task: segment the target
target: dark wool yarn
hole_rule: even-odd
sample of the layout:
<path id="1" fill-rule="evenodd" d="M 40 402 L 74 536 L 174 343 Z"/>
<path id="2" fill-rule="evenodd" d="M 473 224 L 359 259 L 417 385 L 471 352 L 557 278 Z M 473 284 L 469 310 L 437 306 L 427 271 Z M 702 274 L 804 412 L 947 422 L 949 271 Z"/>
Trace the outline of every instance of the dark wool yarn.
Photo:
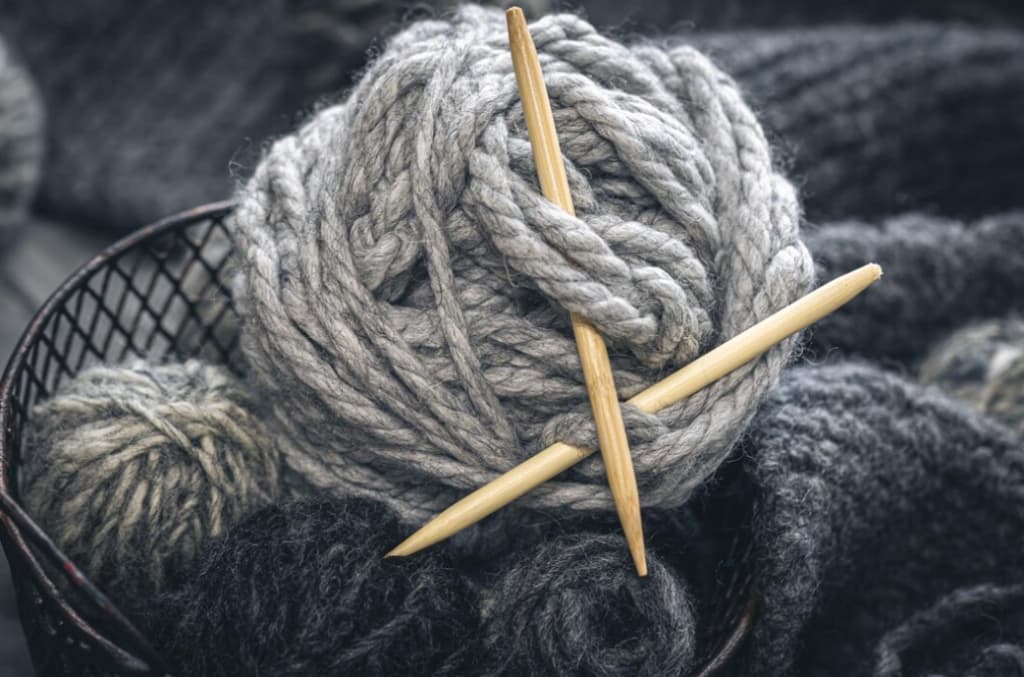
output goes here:
<path id="1" fill-rule="evenodd" d="M 459 570 L 468 572 L 476 579 L 492 581 L 485 587 L 493 587 L 493 578 L 512 567 L 522 566 L 525 558 L 532 558 L 543 544 L 561 539 L 570 541 L 582 534 L 621 534 L 621 526 L 615 512 L 595 513 L 581 517 L 563 513 L 543 513 L 512 504 L 452 537 L 447 543 Z M 705 611 L 716 609 L 719 600 L 715 598 L 716 569 L 732 544 L 730 540 L 709 532 L 703 516 L 710 511 L 717 516 L 723 508 L 722 501 L 710 502 L 702 495 L 694 508 L 688 505 L 672 510 L 644 509 L 643 519 L 648 558 L 653 557 L 684 579 L 690 587 L 693 606 L 697 617 Z M 607 556 L 621 555 L 620 550 L 611 550 Z"/>
<path id="2" fill-rule="evenodd" d="M 1024 321 L 1017 316 L 973 324 L 956 331 L 937 346 L 919 368 L 919 378 L 924 383 L 936 385 L 957 398 L 970 404 L 1019 431 L 1024 433 Z"/>
<path id="3" fill-rule="evenodd" d="M 916 671 L 940 669 L 941 665 L 929 664 L 929 657 L 952 653 L 953 664 L 947 667 L 954 674 L 985 675 L 1024 675 L 1024 645 L 1003 642 L 991 644 L 971 640 L 982 633 L 1001 635 L 1006 639 L 1007 624 L 1019 634 L 1024 625 L 1024 585 L 997 586 L 983 585 L 961 589 L 941 599 L 934 605 L 915 614 L 902 624 L 886 634 L 876 648 L 875 674 L 879 677 L 900 677 L 906 662 L 905 653 L 912 648 L 917 651 L 917 659 L 923 663 Z M 1005 618 L 1008 610 L 1013 614 L 1012 621 Z M 946 646 L 952 641 L 953 650 Z"/>
<path id="4" fill-rule="evenodd" d="M 685 582 L 655 555 L 648 555 L 649 577 L 640 579 L 632 570 L 620 534 L 575 532 L 525 548 L 507 559 L 506 566 L 486 596 L 483 633 L 490 663 L 484 674 L 520 675 L 597 675 L 610 677 L 621 675 L 686 675 L 695 659 L 695 619 Z"/>
<path id="5" fill-rule="evenodd" d="M 884 282 L 809 329 L 809 348 L 818 358 L 835 350 L 841 355 L 855 355 L 887 362 L 896 362 L 913 369 L 933 344 L 964 323 L 981 318 L 1002 317 L 1011 312 L 1024 310 L 1024 212 L 1018 211 L 965 223 L 920 215 L 908 215 L 875 224 L 851 221 L 824 225 L 820 229 L 807 231 L 806 241 L 816 261 L 819 279 L 828 280 L 868 261 L 877 261 L 885 271 Z"/>
<path id="6" fill-rule="evenodd" d="M 185 207 L 230 195 L 232 174 L 254 164 L 259 140 L 285 131 L 321 97 L 347 86 L 373 40 L 391 31 L 411 4 L 395 0 L 230 0 L 226 2 L 101 0 L 67 3 L 60 0 L 8 0 L 0 13 L 0 29 L 25 56 L 50 112 L 48 155 L 39 206 L 48 214 L 127 229 Z M 789 153 L 813 218 L 886 213 L 896 208 L 939 207 L 956 214 L 1007 207 L 1021 181 L 1021 151 L 1022 43 L 1020 33 L 967 27 L 907 24 L 893 27 L 814 28 L 785 31 L 743 31 L 686 37 L 710 49 L 763 111 L 766 126 Z M 894 16 L 988 18 L 1023 11 L 1000 4 L 929 3 L 816 3 L 794 0 L 766 5 L 701 0 L 635 12 L 616 4 L 611 11 L 595 0 L 581 4 L 599 23 L 665 30 L 679 20 L 706 26 L 806 24 L 830 20 L 882 19 Z M 541 15 L 548 3 L 539 0 L 526 6 Z"/>
<path id="7" fill-rule="evenodd" d="M 752 533 L 761 603 L 744 660 L 734 666 L 737 674 L 784 675 L 866 675 L 878 665 L 878 674 L 890 674 L 895 664 L 907 675 L 947 671 L 960 675 L 959 665 L 1012 663 L 1024 644 L 1024 612 L 1019 587 L 1000 591 L 1002 587 L 1024 584 L 1024 448 L 1021 437 L 938 393 L 867 366 L 845 364 L 789 370 L 756 416 L 742 449 L 756 507 Z"/>
<path id="8" fill-rule="evenodd" d="M 692 38 L 744 87 L 770 135 L 792 157 L 788 174 L 798 182 L 808 217 L 815 220 L 883 215 L 911 209 L 937 210 L 952 216 L 979 216 L 1021 205 L 1020 186 L 1024 184 L 1024 82 L 1024 32 L 1002 29 L 981 29 L 955 24 L 899 24 L 881 27 L 854 26 L 782 31 L 740 31 Z"/>
<path id="9" fill-rule="evenodd" d="M 475 637 L 479 632 L 479 602 L 466 577 L 455 570 L 438 547 L 408 559 L 385 559 L 382 555 L 401 539 L 396 517 L 381 504 L 363 499 L 275 506 L 254 513 L 221 540 L 211 545 L 179 588 L 159 599 L 153 611 L 141 614 L 153 638 L 163 649 L 177 675 L 195 677 L 272 675 L 276 677 L 364 675 L 468 675 L 476 653 Z"/>
<path id="10" fill-rule="evenodd" d="M 1014 0 L 976 0 L 969 2 L 954 0 L 861 0 L 855 3 L 832 0 L 783 0 L 769 3 L 752 0 L 646 0 L 642 3 L 624 3 L 618 0 L 580 0 L 576 2 L 560 2 L 555 4 L 564 8 L 580 7 L 590 21 L 601 26 L 618 26 L 651 34 L 660 34 L 690 27 L 701 29 L 723 28 L 809 26 L 825 23 L 876 22 L 911 19 L 960 19 L 981 22 L 1011 21 L 1020 22 L 1024 19 L 1024 6 Z"/>
<path id="11" fill-rule="evenodd" d="M 345 80 L 324 74 L 325 64 L 336 65 L 344 71 L 360 62 L 368 39 L 346 47 L 329 30 L 334 2 L 159 0 L 139 3 L 134 0 L 7 0 L 0 15 L 0 28 L 21 51 L 42 92 L 49 113 L 47 170 L 41 183 L 40 208 L 49 215 L 127 230 L 175 211 L 230 195 L 230 163 L 245 160 L 245 149 L 259 139 L 287 128 L 292 116 L 311 105 L 322 88 L 342 85 Z"/>
<path id="12" fill-rule="evenodd" d="M 261 140 L 286 131 L 325 94 L 348 86 L 353 72 L 364 63 L 367 48 L 403 16 L 410 3 L 398 0 L 131 0 L 4 0 L 0 12 L 0 29 L 22 53 L 41 90 L 49 114 L 47 170 L 42 180 L 39 208 L 48 215 L 125 231 L 182 209 L 231 196 L 233 173 L 255 161 Z M 443 0 L 430 4 L 440 8 L 451 3 Z"/>
<path id="13" fill-rule="evenodd" d="M 33 410 L 25 433 L 20 489 L 25 506 L 65 552 L 114 598 L 125 603 L 154 593 L 186 568 L 207 541 L 220 535 L 249 512 L 279 498 L 280 459 L 255 400 L 227 370 L 195 361 L 158 366 L 138 361 L 125 367 L 95 367 L 85 370 Z"/>
<path id="14" fill-rule="evenodd" d="M 41 166 L 43 151 L 43 109 L 35 86 L 31 78 L 4 41 L 0 41 L 0 255 L 14 243 L 17 231 L 25 223 L 25 210 L 35 188 Z"/>

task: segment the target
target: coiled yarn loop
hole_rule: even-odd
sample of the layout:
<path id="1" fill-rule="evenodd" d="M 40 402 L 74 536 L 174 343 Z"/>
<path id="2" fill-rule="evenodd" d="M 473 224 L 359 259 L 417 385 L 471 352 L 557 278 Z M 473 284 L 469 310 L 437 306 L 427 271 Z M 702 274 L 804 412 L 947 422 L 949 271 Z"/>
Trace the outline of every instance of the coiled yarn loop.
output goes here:
<path id="1" fill-rule="evenodd" d="M 272 146 L 244 191 L 233 224 L 243 257 L 235 291 L 246 320 L 243 343 L 257 382 L 288 394 L 277 408 L 296 443 L 290 466 L 319 487 L 383 498 L 406 519 L 420 520 L 540 449 L 553 436 L 592 445 L 592 425 L 567 313 L 576 312 L 590 320 L 608 340 L 624 398 L 804 294 L 814 269 L 798 234 L 799 210 L 793 188 L 773 170 L 766 137 L 732 81 L 692 48 L 626 47 L 600 35 L 578 16 L 552 15 L 532 25 L 551 99 L 578 216 L 569 216 L 539 194 L 501 12 L 468 7 L 448 19 L 415 24 L 394 38 L 343 103 L 323 109 L 295 134 Z M 788 341 L 700 394 L 655 416 L 629 413 L 641 494 L 649 505 L 674 506 L 715 469 L 788 358 Z M 609 508 L 610 497 L 592 486 L 605 481 L 599 464 L 588 462 L 566 480 L 549 483 L 526 499 L 536 507 Z"/>

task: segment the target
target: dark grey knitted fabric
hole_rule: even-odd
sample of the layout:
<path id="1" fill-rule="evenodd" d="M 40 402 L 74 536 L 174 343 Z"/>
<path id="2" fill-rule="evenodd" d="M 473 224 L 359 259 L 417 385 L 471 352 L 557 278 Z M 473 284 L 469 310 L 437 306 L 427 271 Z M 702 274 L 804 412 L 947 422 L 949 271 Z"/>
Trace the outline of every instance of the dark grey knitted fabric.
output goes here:
<path id="1" fill-rule="evenodd" d="M 879 23 L 896 20 L 923 19 L 966 20 L 982 23 L 1005 22 L 1021 22 L 1024 18 L 1024 6 L 1014 0 L 975 0 L 971 2 L 932 0 L 862 0 L 856 3 L 824 0 L 790 0 L 771 2 L 759 2 L 755 0 L 648 0 L 642 3 L 624 3 L 618 0 L 580 0 L 576 2 L 562 0 L 556 6 L 572 8 L 580 5 L 594 25 L 620 27 L 649 34 L 669 34 L 691 27 L 703 30 L 727 28 L 808 26 L 828 23 L 855 22 Z"/>
<path id="2" fill-rule="evenodd" d="M 753 529 L 762 603 L 746 654 L 735 674 L 789 675 L 960 674 L 989 662 L 1012 664 L 1024 641 L 1024 601 L 1019 586 L 1024 577 L 1024 446 L 1014 433 L 932 390 L 924 389 L 868 366 L 849 364 L 791 370 L 754 420 L 742 449 L 756 507 Z M 1017 674 L 993 669 L 978 674 Z"/>
<path id="3" fill-rule="evenodd" d="M 908 209 L 936 211 L 949 215 L 981 215 L 1021 205 L 1020 186 L 1024 184 L 1024 117 L 1018 114 L 1024 104 L 1024 36 L 1016 30 L 981 29 L 955 24 L 899 24 L 885 27 L 849 26 L 811 30 L 743 31 L 693 38 L 745 87 L 766 128 L 791 156 L 790 176 L 799 183 L 807 215 L 813 220 L 885 215 Z"/>
<path id="4" fill-rule="evenodd" d="M 43 212 L 78 222 L 87 221 L 128 229 L 177 210 L 230 195 L 230 163 L 245 163 L 265 135 L 287 129 L 296 114 L 312 104 L 318 92 L 344 82 L 335 72 L 325 73 L 324 64 L 334 65 L 341 73 L 360 61 L 364 43 L 345 49 L 316 30 L 316 24 L 330 22 L 332 3 L 228 0 L 224 2 L 182 1 L 89 0 L 69 3 L 58 0 L 5 0 L 0 15 L 0 28 L 22 52 L 40 87 L 50 115 L 47 163 L 39 200 Z"/>
<path id="5" fill-rule="evenodd" d="M 696 623 L 686 583 L 654 554 L 650 555 L 648 579 L 637 578 L 624 555 L 619 534 L 605 532 L 601 535 L 578 531 L 534 545 L 521 546 L 495 582 L 488 587 L 483 629 L 485 661 L 481 674 L 517 676 L 522 675 L 624 675 L 685 675 L 694 667 Z"/>
<path id="6" fill-rule="evenodd" d="M 1024 211 L 1015 211 L 967 222 L 922 215 L 906 215 L 872 223 L 853 221 L 827 224 L 808 233 L 806 240 L 818 267 L 819 279 L 828 280 L 868 261 L 877 261 L 885 271 L 884 281 L 837 313 L 814 325 L 810 331 L 812 354 L 820 358 L 831 351 L 842 356 L 858 356 L 909 366 L 924 358 L 931 344 L 944 338 L 950 330 L 978 318 L 1001 316 L 1013 310 L 1024 310 Z"/>
<path id="7" fill-rule="evenodd" d="M 357 500 L 297 503 L 260 509 L 207 550 L 182 588 L 138 609 L 138 617 L 163 646 L 171 668 L 182 677 L 326 677 L 392 675 L 433 677 L 471 675 L 480 618 L 476 593 L 466 576 L 452 565 L 444 548 L 437 548 L 416 559 L 385 559 L 379 555 L 401 534 L 395 515 L 377 502 Z"/>
<path id="8" fill-rule="evenodd" d="M 307 115 L 321 96 L 348 86 L 354 71 L 364 63 L 366 49 L 409 12 L 413 3 L 396 0 L 150 0 L 141 3 L 134 0 L 5 0 L 0 7 L 0 28 L 22 52 L 39 84 L 50 115 L 47 164 L 38 205 L 45 215 L 127 231 L 175 211 L 231 196 L 235 174 L 246 174 L 266 138 L 289 130 L 298 118 Z M 441 9 L 452 2 L 442 1 L 419 6 L 420 14 Z M 543 0 L 532 0 L 525 6 L 544 6 Z"/>
<path id="9" fill-rule="evenodd" d="M 92 0 L 70 4 L 55 0 L 7 0 L 0 12 L 0 28 L 25 55 L 50 111 L 49 148 L 39 207 L 46 214 L 128 230 L 173 211 L 230 195 L 234 174 L 248 175 L 264 139 L 289 129 L 322 97 L 348 85 L 373 37 L 391 31 L 410 4 L 395 0 L 266 0 L 239 2 Z M 1024 100 L 1024 42 L 1018 32 L 961 25 L 909 24 L 683 35 L 706 50 L 743 85 L 781 149 L 789 153 L 793 176 L 800 183 L 812 219 L 886 214 L 898 209 L 941 209 L 952 215 L 974 215 L 1011 206 L 1023 177 L 1024 123 L 1016 113 Z M 786 25 L 828 20 L 957 17 L 985 20 L 1024 14 L 1021 9 L 995 1 L 966 10 L 961 3 L 913 3 L 901 10 L 877 1 L 868 6 L 788 0 L 780 5 L 701 1 L 633 9 L 602 10 L 599 2 L 581 4 L 600 23 L 661 32 L 685 27 Z M 544 9 L 546 0 L 534 0 L 526 8 Z"/>

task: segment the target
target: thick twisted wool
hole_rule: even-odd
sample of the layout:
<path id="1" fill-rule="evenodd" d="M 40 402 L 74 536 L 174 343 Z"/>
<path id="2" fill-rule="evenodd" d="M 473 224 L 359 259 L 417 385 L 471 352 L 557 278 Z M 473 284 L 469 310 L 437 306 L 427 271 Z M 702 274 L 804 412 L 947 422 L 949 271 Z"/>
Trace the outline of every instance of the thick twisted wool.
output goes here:
<path id="1" fill-rule="evenodd" d="M 810 219 L 883 216 L 912 209 L 975 217 L 1020 206 L 1020 186 L 1024 181 L 1024 119 L 1017 113 L 1024 104 L 1024 32 L 999 28 L 980 28 L 959 24 L 910 23 L 868 28 L 861 25 L 768 31 L 738 31 L 692 38 L 742 83 L 771 137 L 784 148 Z"/>
<path id="2" fill-rule="evenodd" d="M 344 103 L 323 109 L 297 133 L 274 143 L 243 192 L 232 224 L 242 259 L 235 292 L 244 318 L 243 343 L 255 380 L 277 400 L 280 421 L 306 452 L 289 455 L 289 464 L 319 488 L 383 498 L 407 520 L 421 520 L 557 439 L 593 446 L 594 436 L 568 313 L 579 312 L 608 339 L 623 398 L 806 293 L 814 270 L 798 234 L 798 207 L 792 187 L 773 170 L 767 142 L 734 83 L 693 48 L 626 47 L 604 37 L 576 16 L 548 16 L 531 26 L 545 72 L 578 216 L 568 216 L 539 194 L 501 13 L 467 6 L 449 21 L 419 22 L 394 38 Z M 677 505 L 717 467 L 787 360 L 792 343 L 786 342 L 697 395 L 654 416 L 626 411 L 641 497 L 649 505 Z M 524 498 L 532 507 L 591 510 L 611 507 L 602 468 L 596 458 Z"/>
<path id="3" fill-rule="evenodd" d="M 130 600 L 160 589 L 168 579 L 187 567 L 201 546 L 249 511 L 278 498 L 280 460 L 252 396 L 224 369 L 195 362 L 155 366 L 139 361 L 124 367 L 96 367 L 86 370 L 33 410 L 26 436 L 21 493 L 26 508 L 72 559 L 118 600 Z"/>
<path id="4" fill-rule="evenodd" d="M 955 332 L 936 347 L 920 366 L 919 377 L 922 382 L 936 385 L 959 399 L 969 403 L 1019 431 L 1024 432 L 1024 321 L 1016 316 L 969 325 Z"/>
<path id="5" fill-rule="evenodd" d="M 410 559 L 384 559 L 380 555 L 393 545 L 400 533 L 395 515 L 380 503 L 355 500 L 273 506 L 254 513 L 208 549 L 178 588 L 162 596 L 143 618 L 177 674 L 202 677 L 389 675 L 466 675 L 477 656 L 480 605 L 468 578 L 459 574 L 439 547 Z"/>
<path id="6" fill-rule="evenodd" d="M 741 450 L 756 506 L 752 533 L 761 601 L 745 661 L 734 666 L 737 674 L 783 675 L 966 674 L 982 665 L 994 666 L 988 674 L 1013 674 L 1024 649 L 1024 614 L 1020 586 L 1024 581 L 1024 442 L 1008 429 L 939 393 L 867 366 L 844 364 L 790 370 L 753 421 Z"/>
<path id="7" fill-rule="evenodd" d="M 483 674 L 506 675 L 652 676 L 689 674 L 696 658 L 695 619 L 685 582 L 656 556 L 648 556 L 649 574 L 644 580 L 634 575 L 618 535 L 583 532 L 564 535 L 523 549 L 508 558 L 505 567 L 486 594 L 483 633 L 488 662 Z"/>
<path id="8" fill-rule="evenodd" d="M 0 253 L 13 243 L 16 228 L 23 223 L 26 207 L 33 194 L 41 166 L 43 151 L 43 109 L 33 82 L 24 67 L 17 61 L 5 42 L 0 41 Z"/>

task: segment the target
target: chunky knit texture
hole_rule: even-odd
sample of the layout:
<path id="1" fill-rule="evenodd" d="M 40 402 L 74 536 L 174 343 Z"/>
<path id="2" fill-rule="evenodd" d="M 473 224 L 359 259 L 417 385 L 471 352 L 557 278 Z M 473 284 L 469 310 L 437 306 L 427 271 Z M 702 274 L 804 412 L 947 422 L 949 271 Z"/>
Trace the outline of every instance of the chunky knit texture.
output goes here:
<path id="1" fill-rule="evenodd" d="M 685 582 L 655 556 L 648 556 L 649 576 L 643 580 L 634 574 L 618 534 L 600 535 L 578 531 L 523 549 L 511 558 L 490 593 L 483 630 L 489 661 L 485 674 L 518 675 L 577 675 L 581 676 L 672 675 L 687 674 L 695 662 L 695 620 Z"/>
<path id="2" fill-rule="evenodd" d="M 235 293 L 246 321 L 242 341 L 257 384 L 292 398 L 276 413 L 306 453 L 289 456 L 289 464 L 318 488 L 381 497 L 411 522 L 423 519 L 558 438 L 593 446 L 593 431 L 567 314 L 579 312 L 599 329 L 614 349 L 616 378 L 625 397 L 803 295 L 812 277 L 811 259 L 798 236 L 798 210 L 792 187 L 773 170 L 765 136 L 731 80 L 693 49 L 627 48 L 598 34 L 575 15 L 548 16 L 532 25 L 561 135 L 578 218 L 568 216 L 539 195 L 508 50 L 502 13 L 466 7 L 449 22 L 420 22 L 394 38 L 345 103 L 324 109 L 299 131 L 274 144 L 243 193 L 232 223 L 242 262 Z M 647 506 L 679 505 L 715 469 L 784 365 L 792 343 L 787 341 L 693 397 L 654 416 L 626 411 L 640 493 Z M 524 498 L 528 505 L 555 509 L 606 510 L 611 504 L 599 460 L 593 458 L 567 478 L 549 482 Z"/>
<path id="3" fill-rule="evenodd" d="M 744 86 L 771 137 L 790 152 L 792 176 L 798 183 L 808 216 L 813 220 L 888 215 L 905 209 L 939 210 L 949 216 L 978 216 L 1021 205 L 1019 187 L 1024 181 L 1024 119 L 1016 113 L 1024 104 L 1024 42 L 1019 31 L 974 28 L 955 24 L 909 24 L 867 29 L 863 26 L 783 31 L 739 31 L 695 40 Z"/>
<path id="4" fill-rule="evenodd" d="M 884 282 L 810 329 L 810 350 L 819 358 L 831 353 L 843 356 L 859 356 L 912 369 L 925 356 L 929 347 L 960 325 L 982 318 L 999 317 L 1013 311 L 1024 311 L 1024 211 L 1014 211 L 966 223 L 919 214 L 904 215 L 876 223 L 857 221 L 831 223 L 807 231 L 806 238 L 816 262 L 820 279 L 830 279 L 868 261 L 877 261 L 885 271 Z"/>
<path id="5" fill-rule="evenodd" d="M 13 244 L 19 227 L 25 222 L 25 210 L 34 191 L 41 167 L 43 151 L 43 114 L 42 105 L 32 79 L 5 42 L 0 41 L 0 255 Z"/>
<path id="6" fill-rule="evenodd" d="M 479 624 L 479 603 L 468 579 L 458 574 L 439 548 L 407 561 L 381 558 L 400 533 L 395 516 L 378 502 L 351 500 L 322 503 L 301 503 L 258 511 L 205 553 L 182 587 L 162 597 L 154 607 L 140 614 L 163 645 L 177 674 L 208 677 L 387 675 L 466 675 L 476 655 L 476 634 Z"/>
<path id="7" fill-rule="evenodd" d="M 878 674 L 891 674 L 900 665 L 904 674 L 962 674 L 969 665 L 1005 651 L 997 645 L 1015 643 L 1018 656 L 1024 639 L 1024 619 L 1019 592 L 994 591 L 1000 586 L 1019 585 L 1024 567 L 1024 446 L 1019 436 L 932 390 L 926 390 L 871 367 L 847 364 L 792 370 L 771 394 L 750 428 L 743 449 L 757 506 L 753 528 L 761 604 L 745 663 L 736 666 L 737 674 L 785 675 L 794 674 L 868 675 L 878 662 Z"/>
<path id="8" fill-rule="evenodd" d="M 983 675 L 1018 675 L 1024 673 L 1024 646 L 1006 641 L 1011 633 L 1020 641 L 1020 629 L 1024 620 L 1024 585 L 998 586 L 984 584 L 960 589 L 942 598 L 932 606 L 914 614 L 903 623 L 887 633 L 876 648 L 875 674 L 879 677 L 895 677 L 926 666 L 931 669 L 945 668 L 954 674 Z M 970 633 L 980 634 L 980 642 L 963 641 Z M 984 633 L 1000 638 L 986 646 Z M 913 650 L 919 654 L 908 660 L 906 654 Z M 913 663 L 914 658 L 922 663 L 920 668 Z"/>
<path id="9" fill-rule="evenodd" d="M 1017 316 L 978 323 L 960 329 L 939 344 L 929 355 L 920 368 L 921 382 L 933 384 L 1019 431 L 1024 433 L 1024 321 Z"/>
<path id="10" fill-rule="evenodd" d="M 750 641 L 727 675 L 1014 674 L 1024 647 L 1023 554 L 1018 545 L 1024 534 L 1024 446 L 1016 434 L 939 394 L 867 365 L 841 364 L 789 370 L 758 411 L 739 449 L 732 479 L 711 493 L 734 491 L 753 504 L 753 558 L 760 601 Z M 633 575 L 611 518 L 602 530 L 593 522 L 549 519 L 535 524 L 536 532 L 482 563 L 441 546 L 404 561 L 379 558 L 400 534 L 395 516 L 382 505 L 361 499 L 263 510 L 210 546 L 197 568 L 143 618 L 183 675 L 405 673 L 584 675 L 687 675 L 698 655 L 695 636 L 708 615 L 696 616 L 691 585 L 706 588 L 716 566 L 693 548 L 714 534 L 691 528 L 693 514 L 648 513 L 651 575 L 645 580 Z M 699 577 L 678 564 L 701 559 Z M 713 525 L 721 516 L 710 510 L 700 519 Z"/>
<path id="11" fill-rule="evenodd" d="M 559 6 L 579 6 L 594 25 L 616 27 L 620 30 L 638 31 L 646 35 L 672 35 L 694 29 L 702 30 L 774 27 L 783 30 L 798 26 L 810 31 L 819 25 L 853 23 L 864 24 L 864 30 L 877 30 L 872 24 L 914 19 L 968 20 L 981 23 L 1006 22 L 1024 23 L 1024 8 L 1014 0 L 975 0 L 971 2 L 924 0 L 903 0 L 897 3 L 886 0 L 864 0 L 854 3 L 825 0 L 779 0 L 769 3 L 746 0 L 648 0 L 642 3 L 624 3 L 618 0 L 579 0 L 575 2 L 559 2 Z M 785 31 L 791 35 L 797 31 Z"/>
<path id="12" fill-rule="evenodd" d="M 248 175 L 265 136 L 283 133 L 321 98 L 349 85 L 368 45 L 376 43 L 418 4 L 391 0 L 265 0 L 242 2 L 94 0 L 69 4 L 60 0 L 8 0 L 0 19 L 3 34 L 26 58 L 50 112 L 48 170 L 43 180 L 41 206 L 48 214 L 127 230 L 176 210 L 230 195 L 232 174 Z M 805 27 L 811 22 L 946 18 L 988 21 L 1024 15 L 1012 0 L 978 2 L 818 2 L 794 0 L 768 4 L 736 0 L 661 0 L 636 8 L 607 0 L 555 3 L 538 0 L 524 4 L 538 16 L 550 5 L 580 6 L 598 24 L 624 31 L 677 34 L 692 29 L 775 26 L 799 28 L 692 34 L 752 95 L 772 135 L 790 154 L 813 218 L 882 214 L 895 208 L 939 207 L 955 215 L 1008 207 L 1020 182 L 1021 123 L 1016 115 L 1024 90 L 1020 80 L 1022 47 L 1013 32 L 963 25 L 900 24 L 895 26 Z M 858 198 L 869 188 L 874 197 L 868 201 Z"/>
<path id="13" fill-rule="evenodd" d="M 274 0 L 217 2 L 162 0 L 140 3 L 129 0 L 94 0 L 71 3 L 54 0 L 11 0 L 0 14 L 0 30 L 13 38 L 38 82 L 49 113 L 47 160 L 39 198 L 40 208 L 48 215 L 127 230 L 181 209 L 227 196 L 231 191 L 230 162 L 254 157 L 253 141 L 288 128 L 290 118 L 316 98 L 305 77 L 314 63 L 345 61 L 344 52 L 302 30 L 302 13 L 291 13 L 285 3 Z"/>
<path id="14" fill-rule="evenodd" d="M 140 361 L 125 367 L 97 367 L 87 370 L 33 410 L 26 436 L 21 493 L 26 507 L 69 556 L 116 598 L 127 602 L 145 598 L 187 567 L 201 546 L 250 511 L 279 497 L 280 460 L 253 398 L 223 369 L 194 362 L 155 367 Z"/>
<path id="15" fill-rule="evenodd" d="M 234 174 L 249 174 L 264 139 L 291 129 L 296 119 L 307 114 L 321 96 L 349 86 L 354 71 L 363 65 L 367 48 L 401 19 L 411 4 L 396 0 L 129 0 L 6 0 L 0 15 L 0 29 L 23 55 L 38 82 L 49 113 L 47 167 L 41 186 L 39 208 L 45 215 L 126 231 L 174 212 L 231 196 Z M 435 11 L 449 4 L 447 0 L 430 2 Z M 541 7 L 543 0 L 526 4 Z"/>

